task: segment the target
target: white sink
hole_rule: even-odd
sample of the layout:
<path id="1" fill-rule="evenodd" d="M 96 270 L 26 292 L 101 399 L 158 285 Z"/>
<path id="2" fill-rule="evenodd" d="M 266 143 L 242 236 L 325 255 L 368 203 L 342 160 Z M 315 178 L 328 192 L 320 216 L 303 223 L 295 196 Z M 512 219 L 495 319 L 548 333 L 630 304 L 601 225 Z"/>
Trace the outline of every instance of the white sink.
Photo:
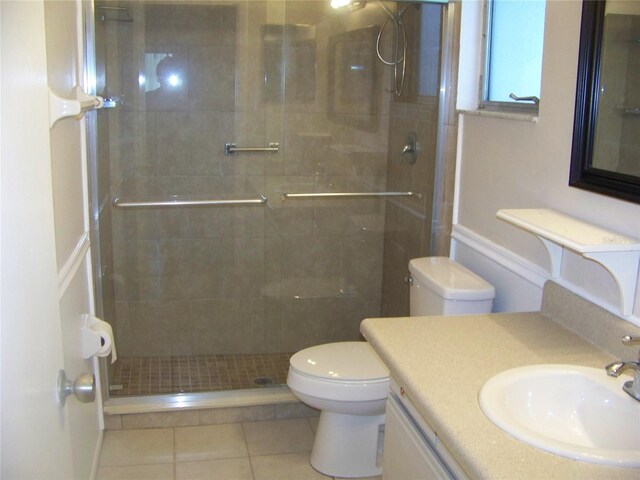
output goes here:
<path id="1" fill-rule="evenodd" d="M 480 391 L 479 401 L 482 411 L 496 425 L 519 440 L 549 452 L 578 460 L 615 466 L 640 466 L 640 403 L 621 390 L 623 383 L 630 378 L 612 378 L 607 376 L 604 368 L 600 369 L 568 365 L 536 365 L 504 371 L 488 380 Z"/>

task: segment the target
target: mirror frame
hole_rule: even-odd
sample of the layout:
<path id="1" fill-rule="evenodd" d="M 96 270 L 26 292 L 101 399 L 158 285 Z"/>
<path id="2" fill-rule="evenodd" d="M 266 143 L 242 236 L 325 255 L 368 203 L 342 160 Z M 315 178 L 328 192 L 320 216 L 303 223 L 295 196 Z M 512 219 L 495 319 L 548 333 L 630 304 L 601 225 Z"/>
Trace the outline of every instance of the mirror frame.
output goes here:
<path id="1" fill-rule="evenodd" d="M 595 0 L 583 0 L 576 98 L 569 185 L 640 204 L 640 177 L 618 173 L 592 167 L 592 161 L 598 106 L 600 71 L 600 58 L 604 25 L 605 1 Z"/>

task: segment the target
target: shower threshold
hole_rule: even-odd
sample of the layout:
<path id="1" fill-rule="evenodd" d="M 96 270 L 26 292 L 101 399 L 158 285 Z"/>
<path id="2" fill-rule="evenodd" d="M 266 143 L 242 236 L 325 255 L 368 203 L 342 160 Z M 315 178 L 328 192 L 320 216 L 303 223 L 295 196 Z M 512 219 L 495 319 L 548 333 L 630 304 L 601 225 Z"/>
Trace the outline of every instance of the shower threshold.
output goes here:
<path id="1" fill-rule="evenodd" d="M 114 390 L 110 389 L 110 398 L 104 403 L 104 414 L 121 414 L 169 411 L 181 409 L 193 409 L 216 408 L 285 403 L 297 401 L 285 384 L 291 353 L 231 355 L 205 355 L 162 357 L 120 357 L 111 372 L 110 385 L 124 387 Z"/>
<path id="2" fill-rule="evenodd" d="M 207 409 L 237 407 L 245 407 L 259 405 L 266 405 L 297 402 L 298 401 L 286 385 L 280 385 L 270 388 L 260 388 L 192 393 L 134 396 L 112 397 L 105 402 L 103 410 L 106 415 L 130 414 L 162 412 L 169 412 L 181 410 Z"/>

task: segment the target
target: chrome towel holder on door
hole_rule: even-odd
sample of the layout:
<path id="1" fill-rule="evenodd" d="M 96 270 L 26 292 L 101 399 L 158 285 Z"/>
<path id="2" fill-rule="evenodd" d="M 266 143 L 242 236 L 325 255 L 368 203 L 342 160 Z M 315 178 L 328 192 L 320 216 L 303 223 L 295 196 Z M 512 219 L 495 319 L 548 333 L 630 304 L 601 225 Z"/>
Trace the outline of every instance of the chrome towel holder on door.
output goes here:
<path id="1" fill-rule="evenodd" d="M 232 155 L 236 153 L 258 153 L 262 152 L 271 153 L 277 153 L 279 150 L 279 142 L 270 142 L 267 147 L 239 147 L 234 143 L 225 143 L 225 147 L 224 149 L 225 155 Z"/>
<path id="2" fill-rule="evenodd" d="M 185 207 L 208 206 L 252 205 L 265 204 L 268 198 L 261 194 L 258 198 L 244 199 L 192 199 L 180 197 L 170 197 L 166 199 L 158 200 L 151 200 L 131 199 L 116 197 L 113 201 L 113 206 L 120 208 L 134 208 L 157 207 Z"/>
<path id="3" fill-rule="evenodd" d="M 283 200 L 294 198 L 348 198 L 371 197 L 410 197 L 414 196 L 420 199 L 422 198 L 422 194 L 409 191 L 405 192 L 331 192 L 309 193 L 281 193 L 281 200 Z"/>

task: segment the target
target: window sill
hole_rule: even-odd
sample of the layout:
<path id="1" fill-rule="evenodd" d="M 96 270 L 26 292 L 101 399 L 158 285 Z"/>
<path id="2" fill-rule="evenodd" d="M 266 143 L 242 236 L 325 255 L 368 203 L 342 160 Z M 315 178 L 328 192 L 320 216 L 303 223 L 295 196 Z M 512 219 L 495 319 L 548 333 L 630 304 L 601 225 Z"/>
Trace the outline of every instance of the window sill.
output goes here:
<path id="1" fill-rule="evenodd" d="M 514 113 L 497 111 L 481 110 L 457 110 L 460 114 L 476 116 L 498 118 L 520 121 L 528 122 L 533 123 L 537 123 L 539 117 L 536 115 L 524 113 Z"/>

